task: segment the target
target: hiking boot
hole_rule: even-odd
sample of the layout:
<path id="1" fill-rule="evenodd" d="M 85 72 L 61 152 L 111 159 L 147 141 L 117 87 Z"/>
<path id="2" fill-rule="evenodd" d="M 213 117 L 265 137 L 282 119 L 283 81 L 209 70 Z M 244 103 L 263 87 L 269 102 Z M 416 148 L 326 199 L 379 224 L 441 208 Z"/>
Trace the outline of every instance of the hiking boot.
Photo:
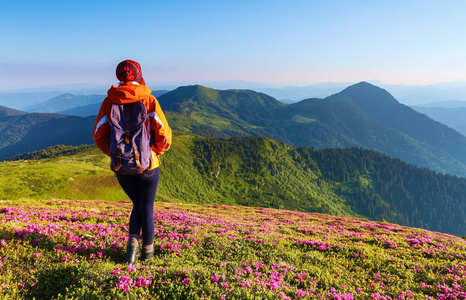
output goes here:
<path id="1" fill-rule="evenodd" d="M 151 250 L 153 251 L 147 252 L 142 252 L 141 257 L 141 258 L 143 261 L 152 259 L 153 258 L 154 258 L 155 249 Z"/>
<path id="2" fill-rule="evenodd" d="M 139 252 L 139 245 L 135 246 L 127 245 L 126 262 L 130 264 L 134 264 L 137 260 Z"/>

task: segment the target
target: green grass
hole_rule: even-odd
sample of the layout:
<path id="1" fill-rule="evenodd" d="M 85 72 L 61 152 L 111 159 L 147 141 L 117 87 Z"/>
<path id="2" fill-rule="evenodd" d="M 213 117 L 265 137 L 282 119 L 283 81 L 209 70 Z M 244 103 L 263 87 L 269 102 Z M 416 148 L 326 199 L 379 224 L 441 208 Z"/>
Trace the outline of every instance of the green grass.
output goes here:
<path id="1" fill-rule="evenodd" d="M 223 147 L 230 147 L 225 156 L 213 157 L 214 161 L 201 155 L 207 155 L 200 152 L 202 145 L 209 145 L 209 141 L 193 134 L 176 132 L 172 149 L 162 156 L 161 177 L 158 189 L 157 200 L 178 203 L 198 203 L 202 204 L 215 203 L 270 207 L 286 209 L 323 212 L 338 215 L 355 215 L 344 205 L 344 199 L 336 195 L 330 186 L 319 179 L 321 175 L 309 170 L 308 166 L 298 166 L 288 152 L 293 149 L 278 142 L 265 139 L 251 140 L 236 139 L 220 142 L 225 143 Z M 70 199 L 120 201 L 128 200 L 109 168 L 109 158 L 104 155 L 94 146 L 73 155 L 36 160 L 9 161 L 0 163 L 0 199 Z M 251 165 L 251 161 L 263 159 L 263 163 Z M 254 155 L 262 156 L 256 159 Z"/>
<path id="2" fill-rule="evenodd" d="M 315 122 L 318 120 L 316 119 L 306 118 L 306 117 L 299 115 L 295 115 L 292 119 L 292 121 L 299 123 L 308 123 Z"/>
<path id="3" fill-rule="evenodd" d="M 95 148 L 85 151 L 78 155 L 49 159 L 5 162 L 1 163 L 2 167 L 0 171 L 0 199 L 18 199 L 22 198 L 41 199 L 63 198 L 70 199 L 94 199 L 105 198 L 111 201 L 109 195 L 114 195 L 118 193 L 116 188 L 118 184 L 111 173 L 107 171 L 109 161 Z"/>
<path id="4" fill-rule="evenodd" d="M 147 262 L 138 261 L 134 266 L 123 263 L 125 255 L 128 217 L 131 207 L 128 201 L 120 202 L 57 200 L 50 201 L 32 200 L 0 201 L 0 297 L 6 299 L 231 299 L 462 299 L 466 296 L 465 257 L 466 242 L 458 237 L 381 222 L 262 208 L 215 205 L 173 204 L 160 202 L 155 204 L 155 258 Z"/>
<path id="5" fill-rule="evenodd" d="M 194 112 L 190 115 L 191 119 L 195 121 L 200 124 L 205 125 L 211 126 L 217 129 L 222 130 L 228 130 L 232 128 L 232 120 L 224 118 L 221 118 L 214 114 L 210 114 L 205 112 L 200 111 L 198 112 Z"/>

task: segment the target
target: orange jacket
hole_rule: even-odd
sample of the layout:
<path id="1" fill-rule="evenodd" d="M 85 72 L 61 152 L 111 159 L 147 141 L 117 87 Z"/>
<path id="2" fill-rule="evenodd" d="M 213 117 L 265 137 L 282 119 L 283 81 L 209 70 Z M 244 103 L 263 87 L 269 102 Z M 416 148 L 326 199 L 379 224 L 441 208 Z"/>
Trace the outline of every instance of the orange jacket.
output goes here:
<path id="1" fill-rule="evenodd" d="M 107 95 L 102 104 L 97 117 L 94 128 L 93 137 L 96 145 L 102 152 L 109 156 L 110 132 L 109 115 L 112 103 L 121 104 L 137 102 L 141 101 L 146 105 L 150 129 L 148 128 L 152 138 L 152 142 L 153 164 L 151 169 L 158 167 L 160 163 L 158 157 L 170 148 L 172 141 L 172 131 L 168 124 L 164 114 L 156 98 L 152 95 L 149 87 L 140 84 L 136 82 L 122 82 L 118 87 L 112 86 L 108 91 Z"/>

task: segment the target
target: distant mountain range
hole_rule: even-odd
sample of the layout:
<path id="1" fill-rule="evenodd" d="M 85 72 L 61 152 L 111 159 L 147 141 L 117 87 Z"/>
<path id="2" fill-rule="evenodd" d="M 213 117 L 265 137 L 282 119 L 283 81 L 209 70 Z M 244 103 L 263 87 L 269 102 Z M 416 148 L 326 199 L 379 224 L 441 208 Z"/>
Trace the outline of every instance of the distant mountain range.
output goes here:
<path id="1" fill-rule="evenodd" d="M 370 81 L 370 83 L 385 89 L 391 94 L 400 102 L 407 105 L 419 105 L 433 103 L 462 102 L 466 105 L 466 81 L 461 81 L 441 83 L 426 85 L 390 85 L 377 81 Z M 252 89 L 257 91 L 266 93 L 276 98 L 285 103 L 291 103 L 300 101 L 307 98 L 322 98 L 340 91 L 346 87 L 355 83 L 331 83 L 319 83 L 303 86 L 272 87 L 262 88 L 258 87 Z"/>
<path id="2" fill-rule="evenodd" d="M 349 82 L 345 83 L 339 82 L 324 82 L 305 85 L 293 85 L 285 86 L 277 84 L 239 81 L 221 81 L 219 82 L 208 82 L 199 84 L 217 89 L 248 89 L 265 93 L 285 103 L 292 103 L 311 98 L 323 98 L 339 92 L 345 88 L 357 82 Z M 466 81 L 459 81 L 439 83 L 424 85 L 399 85 L 385 84 L 376 80 L 367 82 L 386 90 L 396 98 L 400 102 L 407 105 L 418 105 L 436 102 L 441 102 L 456 101 L 466 103 Z M 190 84 L 185 83 L 179 85 L 185 86 Z"/>
<path id="3" fill-rule="evenodd" d="M 79 116 L 88 116 L 97 115 L 101 104 L 106 95 L 74 95 L 69 93 L 65 93 L 57 96 L 44 102 L 34 105 L 25 107 L 23 110 L 27 112 L 54 113 Z M 166 90 L 159 90 L 152 93 L 155 97 L 158 97 L 169 91 Z"/>
<path id="4" fill-rule="evenodd" d="M 171 120 L 171 125 L 176 129 L 193 132 L 202 135 L 222 137 L 241 135 L 266 136 L 292 145 L 325 148 L 360 147 L 378 151 L 418 166 L 430 168 L 439 172 L 466 176 L 466 138 L 450 128 L 400 103 L 386 91 L 368 83 L 364 82 L 349 87 L 338 93 L 323 99 L 309 99 L 286 105 L 265 94 L 242 90 L 215 90 L 200 86 L 181 87 L 158 98 Z"/>
<path id="5" fill-rule="evenodd" d="M 444 173 L 466 176 L 466 138 L 454 130 L 400 103 L 385 90 L 365 82 L 361 82 L 323 99 L 313 98 L 287 105 L 266 94 L 248 90 L 217 90 L 197 85 L 181 87 L 157 97 L 173 128 L 205 136 L 224 137 L 253 135 L 258 137 L 264 136 L 297 146 L 308 146 L 320 149 L 325 148 L 359 147 L 374 150 L 405 161 L 411 164 L 432 169 Z M 92 143 L 92 130 L 95 117 L 82 118 L 52 114 L 22 114 L 14 116 L 6 116 L 0 119 L 0 124 L 6 131 L 0 131 L 0 159 L 28 151 L 41 149 L 43 145 Z M 82 96 L 62 95 L 47 102 L 47 107 L 54 111 L 65 113 L 86 115 L 96 114 L 104 96 Z M 95 101 L 99 102 L 66 110 L 62 102 L 88 103 Z M 54 141 L 55 132 L 61 132 L 61 136 Z"/>
<path id="6" fill-rule="evenodd" d="M 345 83 L 339 82 L 324 82 L 305 85 L 287 85 L 273 83 L 261 82 L 251 82 L 239 80 L 228 80 L 224 81 L 186 82 L 178 82 L 166 83 L 154 82 L 147 84 L 154 90 L 173 90 L 181 86 L 185 86 L 197 84 L 221 90 L 232 89 L 247 89 L 268 94 L 282 102 L 287 104 L 302 101 L 300 100 L 311 98 L 323 98 L 336 93 L 351 85 L 356 84 L 349 82 Z M 400 102 L 407 105 L 423 105 L 431 103 L 439 103 L 438 107 L 447 107 L 448 102 L 461 102 L 466 103 L 466 81 L 460 81 L 440 83 L 425 85 L 395 85 L 385 84 L 376 80 L 368 82 L 386 90 L 391 94 Z M 27 107 L 39 104 L 61 94 L 70 93 L 74 95 L 104 95 L 108 89 L 108 86 L 103 86 L 87 83 L 83 84 L 61 85 L 39 88 L 24 89 L 12 91 L 0 91 L 0 105 L 16 109 L 27 111 Z"/>
<path id="7" fill-rule="evenodd" d="M 388 85 L 378 82 L 374 82 L 374 84 L 383 88 L 390 92 L 397 99 L 404 104 L 409 105 L 418 105 L 438 102 L 436 103 L 444 102 L 457 101 L 462 102 L 466 101 L 466 81 L 455 81 L 453 82 L 449 82 L 426 85 L 416 85 L 412 86 L 404 85 Z"/>
<path id="8" fill-rule="evenodd" d="M 419 107 L 438 108 L 457 108 L 466 107 L 466 101 L 441 101 L 443 102 L 438 102 L 428 103 L 410 106 L 414 108 Z"/>
<path id="9" fill-rule="evenodd" d="M 466 137 L 466 107 L 457 107 L 451 108 L 441 107 L 419 106 L 412 106 L 412 108 L 421 113 L 424 114 L 433 119 L 448 126 L 457 131 Z"/>
<path id="10" fill-rule="evenodd" d="M 267 94 L 277 99 L 281 102 L 288 104 L 298 102 L 304 99 L 311 98 L 323 98 L 338 92 L 351 85 L 355 83 L 318 83 L 305 86 L 289 86 L 278 88 L 268 87 L 270 88 L 253 88 L 253 90 Z"/>
<path id="11" fill-rule="evenodd" d="M 34 112 L 49 113 L 57 113 L 78 107 L 101 103 L 105 96 L 99 95 L 74 95 L 69 93 L 65 93 L 55 97 L 45 102 L 31 106 L 26 107 L 22 110 L 33 113 Z M 97 114 L 98 111 L 93 114 Z"/>
<path id="12" fill-rule="evenodd" d="M 43 92 L 0 92 L 0 106 L 4 106 L 15 109 L 22 110 L 29 106 L 35 105 L 39 103 L 44 102 L 63 93 L 64 92 L 50 91 L 45 91 Z"/>

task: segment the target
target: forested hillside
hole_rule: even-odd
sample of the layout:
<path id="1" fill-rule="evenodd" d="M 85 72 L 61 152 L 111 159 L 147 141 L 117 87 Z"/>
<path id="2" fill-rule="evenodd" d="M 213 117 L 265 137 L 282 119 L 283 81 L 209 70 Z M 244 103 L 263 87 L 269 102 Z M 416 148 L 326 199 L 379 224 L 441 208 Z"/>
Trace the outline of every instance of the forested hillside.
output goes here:
<path id="1" fill-rule="evenodd" d="M 226 137 L 252 135 L 258 137 L 264 136 L 297 146 L 307 146 L 320 149 L 331 148 L 360 147 L 377 151 L 421 167 L 425 167 L 444 173 L 466 176 L 466 138 L 452 129 L 421 114 L 406 106 L 401 104 L 386 91 L 382 89 L 365 82 L 360 82 L 324 99 L 308 99 L 288 105 L 281 103 L 275 99 L 264 94 L 246 90 L 215 90 L 200 86 L 181 87 L 165 94 L 159 98 L 162 107 L 166 113 L 173 128 L 206 136 L 219 137 Z"/>
<path id="2" fill-rule="evenodd" d="M 359 148 L 317 150 L 306 147 L 295 147 L 266 138 L 238 137 L 227 139 L 205 138 L 186 133 L 175 132 L 175 140 L 172 149 L 162 156 L 161 178 L 157 200 L 161 201 L 193 203 L 218 203 L 314 212 L 343 216 L 360 216 L 373 220 L 381 220 L 443 232 L 466 235 L 466 179 L 454 176 L 438 174 L 427 169 L 419 168 L 376 152 Z M 44 199 L 48 198 L 122 200 L 127 199 L 108 167 L 108 159 L 94 147 L 83 147 L 71 156 L 61 155 L 75 152 L 76 148 L 60 146 L 49 150 L 17 156 L 14 161 L 0 163 L 0 199 L 14 199 L 27 198 Z M 20 176 L 27 171 L 28 176 Z"/>
<path id="3" fill-rule="evenodd" d="M 313 198 L 300 194 L 301 188 L 292 184 L 293 189 L 285 190 L 267 178 L 274 178 L 286 168 L 282 163 L 284 159 L 292 159 L 290 166 L 296 166 L 296 169 L 305 171 L 309 180 L 316 183 L 320 187 L 325 186 L 344 199 L 346 207 L 355 213 L 373 220 L 384 219 L 388 221 L 404 225 L 460 234 L 466 234 L 466 179 L 455 176 L 439 174 L 428 169 L 416 167 L 374 151 L 357 148 L 315 150 L 308 147 L 289 147 L 285 144 L 275 145 L 262 138 L 233 138 L 229 140 L 217 139 L 204 139 L 197 142 L 194 153 L 198 158 L 196 162 L 203 175 L 213 180 L 223 172 L 239 178 L 246 178 L 260 190 L 251 205 L 283 208 L 295 210 L 315 211 L 315 207 L 305 206 L 313 202 Z M 279 179 L 289 181 L 289 177 Z M 260 176 L 247 177 L 256 174 Z"/>
<path id="4" fill-rule="evenodd" d="M 88 144 L 93 143 L 92 134 L 95 117 L 87 117 L 85 118 L 55 114 L 41 113 L 27 113 L 6 108 L 0 106 L 0 161 L 21 153 L 33 151 L 60 144 L 69 145 L 75 145 Z"/>
<path id="5" fill-rule="evenodd" d="M 439 174 L 428 169 L 413 166 L 374 151 L 365 150 L 360 148 L 342 149 L 328 149 L 316 151 L 305 147 L 297 149 L 304 157 L 308 157 L 318 164 L 325 180 L 337 183 L 337 193 L 346 199 L 352 210 L 371 219 L 377 219 L 382 218 L 395 223 L 441 231 L 465 234 L 466 204 L 466 179 L 461 177 Z"/>

